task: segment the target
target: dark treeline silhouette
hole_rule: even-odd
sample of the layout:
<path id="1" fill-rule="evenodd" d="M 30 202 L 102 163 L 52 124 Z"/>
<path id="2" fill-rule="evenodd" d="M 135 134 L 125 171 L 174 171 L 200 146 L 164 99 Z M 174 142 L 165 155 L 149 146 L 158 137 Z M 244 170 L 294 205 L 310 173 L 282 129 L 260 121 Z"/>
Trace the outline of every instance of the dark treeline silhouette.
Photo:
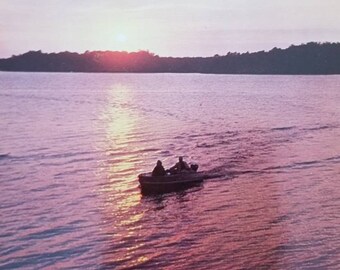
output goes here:
<path id="1" fill-rule="evenodd" d="M 340 43 L 319 43 L 312 42 L 297 46 L 293 45 L 286 49 L 274 48 L 268 52 L 262 51 L 251 53 L 229 53 L 223 56 L 217 55 L 210 57 L 161 57 L 147 51 L 132 52 L 98 51 L 86 52 L 82 54 L 68 52 L 54 53 L 43 53 L 40 51 L 31 51 L 24 54 L 5 59 L 0 59 L 0 70 L 5 71 L 25 71 L 68 72 L 133 72 L 154 73 L 158 72 L 181 73 L 203 73 L 226 74 L 340 74 Z"/>

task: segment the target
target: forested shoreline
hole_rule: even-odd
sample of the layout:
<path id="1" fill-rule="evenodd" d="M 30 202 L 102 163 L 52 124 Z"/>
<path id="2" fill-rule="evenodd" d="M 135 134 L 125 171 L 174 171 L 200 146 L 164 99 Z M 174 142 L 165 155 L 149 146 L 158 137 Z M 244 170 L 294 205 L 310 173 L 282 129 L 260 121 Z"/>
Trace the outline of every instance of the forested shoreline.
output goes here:
<path id="1" fill-rule="evenodd" d="M 269 51 L 262 51 L 251 53 L 242 53 L 230 52 L 225 55 L 215 55 L 211 57 L 161 57 L 147 51 L 130 52 L 108 51 L 87 51 L 83 53 L 66 52 L 54 53 L 44 53 L 41 51 L 31 51 L 5 59 L 0 59 L 0 71 L 9 71 L 46 72 L 103 72 L 136 73 L 189 73 L 234 74 L 340 74 L 340 43 L 322 43 L 310 42 L 310 43 L 299 45 L 292 45 L 286 49 L 274 48 Z"/>

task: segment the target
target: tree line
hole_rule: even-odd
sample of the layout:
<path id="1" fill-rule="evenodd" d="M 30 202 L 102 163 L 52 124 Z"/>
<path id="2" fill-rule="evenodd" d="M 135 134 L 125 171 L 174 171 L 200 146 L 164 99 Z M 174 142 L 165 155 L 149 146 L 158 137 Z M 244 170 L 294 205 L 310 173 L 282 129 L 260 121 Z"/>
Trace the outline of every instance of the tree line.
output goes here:
<path id="1" fill-rule="evenodd" d="M 230 52 L 225 55 L 217 55 L 210 57 L 161 57 L 147 51 L 130 52 L 106 51 L 87 51 L 81 54 L 71 52 L 49 53 L 44 53 L 40 51 L 31 51 L 5 59 L 0 59 L 0 71 L 7 71 L 52 72 L 120 72 L 143 73 L 201 73 L 224 74 L 340 74 L 340 43 L 322 43 L 310 42 L 310 43 L 298 45 L 292 45 L 286 49 L 274 48 L 269 51 L 262 51 L 251 53 L 236 53 Z"/>

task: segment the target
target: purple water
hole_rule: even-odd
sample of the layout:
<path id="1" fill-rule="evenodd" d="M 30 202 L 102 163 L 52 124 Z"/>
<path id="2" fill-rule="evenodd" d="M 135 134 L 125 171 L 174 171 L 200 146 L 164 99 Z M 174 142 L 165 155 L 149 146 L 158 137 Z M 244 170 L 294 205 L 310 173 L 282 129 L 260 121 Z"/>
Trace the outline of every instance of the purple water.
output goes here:
<path id="1" fill-rule="evenodd" d="M 0 268 L 5 269 L 19 268 L 28 269 L 44 268 L 138 269 L 340 269 L 340 76 L 245 76 L 181 74 L 94 74 L 0 73 Z M 157 159 L 161 159 L 166 168 L 173 165 L 180 154 L 200 165 L 200 169 L 221 175 L 219 178 L 207 180 L 200 186 L 177 192 L 154 196 L 141 196 L 136 175 L 152 170 Z"/>

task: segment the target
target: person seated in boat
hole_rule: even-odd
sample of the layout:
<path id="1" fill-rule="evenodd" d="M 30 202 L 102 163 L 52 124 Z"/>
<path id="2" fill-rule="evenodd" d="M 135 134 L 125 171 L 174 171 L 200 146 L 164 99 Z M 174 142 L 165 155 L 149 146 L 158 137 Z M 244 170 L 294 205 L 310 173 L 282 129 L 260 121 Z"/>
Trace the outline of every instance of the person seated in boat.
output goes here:
<path id="1" fill-rule="evenodd" d="M 166 172 L 163 166 L 161 161 L 159 160 L 158 160 L 156 165 L 152 172 L 152 176 L 162 176 L 166 175 Z"/>
<path id="2" fill-rule="evenodd" d="M 179 160 L 174 166 L 169 169 L 169 170 L 171 174 L 175 174 L 183 171 L 191 171 L 191 169 L 188 164 L 184 161 L 182 155 L 181 157 L 180 155 Z"/>

